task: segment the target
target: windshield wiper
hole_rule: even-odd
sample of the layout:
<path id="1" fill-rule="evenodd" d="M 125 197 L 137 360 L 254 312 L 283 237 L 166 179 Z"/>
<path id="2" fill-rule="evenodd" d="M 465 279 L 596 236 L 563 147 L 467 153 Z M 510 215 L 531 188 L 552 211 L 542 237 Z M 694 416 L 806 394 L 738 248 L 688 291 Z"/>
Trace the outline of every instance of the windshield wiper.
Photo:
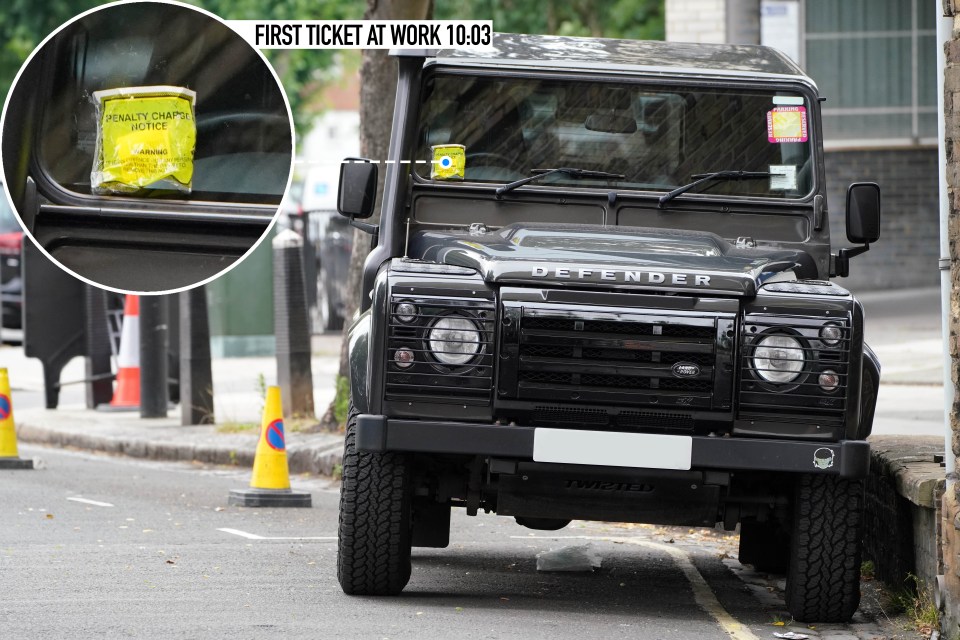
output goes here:
<path id="1" fill-rule="evenodd" d="M 504 193 L 508 192 L 518 187 L 543 178 L 552 174 L 563 173 L 575 179 L 590 178 L 624 179 L 626 175 L 601 171 L 564 167 L 549 169 L 533 169 L 535 175 L 506 184 L 497 188 L 495 192 L 497 199 L 500 199 Z"/>
<path id="2" fill-rule="evenodd" d="M 704 174 L 695 174 L 690 177 L 697 179 L 694 182 L 681 186 L 666 193 L 659 197 L 659 203 L 658 207 L 662 208 L 667 202 L 680 195 L 705 182 L 712 181 L 769 178 L 774 174 L 766 171 L 723 170 Z"/>

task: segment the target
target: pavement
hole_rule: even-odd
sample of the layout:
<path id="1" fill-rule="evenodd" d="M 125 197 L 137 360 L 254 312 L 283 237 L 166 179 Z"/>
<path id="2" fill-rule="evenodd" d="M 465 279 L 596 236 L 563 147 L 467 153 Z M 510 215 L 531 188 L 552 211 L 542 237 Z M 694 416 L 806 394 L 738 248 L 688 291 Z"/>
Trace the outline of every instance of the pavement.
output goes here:
<path id="1" fill-rule="evenodd" d="M 9 369 L 18 442 L 79 449 L 156 460 L 187 461 L 252 467 L 257 442 L 263 402 L 261 387 L 277 383 L 276 363 L 272 357 L 214 359 L 212 366 L 216 425 L 180 426 L 180 406 L 171 407 L 166 418 L 141 419 L 137 411 L 109 412 L 86 409 L 82 384 L 67 384 L 62 388 L 60 406 L 52 411 L 44 408 L 42 368 L 38 360 L 25 357 L 21 346 L 3 345 L 0 349 L 0 365 Z M 342 433 L 310 433 L 314 421 L 300 420 L 286 425 L 288 463 L 291 473 L 335 474 L 342 458 Z M 312 366 L 315 408 L 321 415 L 333 399 L 339 353 L 340 335 L 314 336 Z M 60 381 L 70 383 L 82 380 L 84 373 L 83 358 L 75 358 L 64 369 Z"/>
<path id="2" fill-rule="evenodd" d="M 273 357 L 214 359 L 213 368 L 216 426 L 179 426 L 179 409 L 171 410 L 169 418 L 141 419 L 138 413 L 107 413 L 85 409 L 82 384 L 64 386 L 60 408 L 51 411 L 43 408 L 42 371 L 38 361 L 24 356 L 20 346 L 0 346 L 0 365 L 9 368 L 19 441 L 90 450 L 142 458 L 251 466 L 258 438 L 262 384 L 276 384 L 276 366 Z M 943 436 L 943 407 L 942 350 L 938 288 L 899 291 L 869 292 L 858 295 L 865 307 L 867 341 L 884 363 L 873 434 Z M 288 425 L 288 457 L 292 473 L 334 474 L 342 458 L 342 434 L 300 432 Z M 315 405 L 321 414 L 332 400 L 338 361 L 340 335 L 329 334 L 313 337 L 313 376 Z M 77 358 L 66 367 L 61 380 L 74 381 L 83 379 L 83 359 Z"/>

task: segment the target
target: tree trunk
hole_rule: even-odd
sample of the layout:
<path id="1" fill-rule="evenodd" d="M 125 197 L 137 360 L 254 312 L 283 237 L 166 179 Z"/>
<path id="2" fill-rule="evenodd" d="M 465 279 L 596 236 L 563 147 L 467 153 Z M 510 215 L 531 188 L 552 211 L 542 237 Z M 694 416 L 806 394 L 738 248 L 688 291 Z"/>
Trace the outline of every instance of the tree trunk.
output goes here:
<path id="1" fill-rule="evenodd" d="M 397 65 L 385 49 L 363 49 L 360 73 L 360 147 L 362 156 L 380 162 L 377 195 L 377 203 L 381 202 L 386 165 L 381 162 L 387 158 L 397 82 Z M 433 0 L 368 0 L 364 19 L 375 20 L 416 20 L 431 19 L 433 10 Z M 350 321 L 359 305 L 363 264 L 371 248 L 371 235 L 354 229 L 353 248 L 348 275 L 346 296 L 344 334 L 349 329 Z M 341 397 L 343 388 L 339 386 L 337 396 L 321 419 L 321 425 L 329 430 L 341 427 L 335 415 L 335 408 L 339 402 L 345 407 L 345 399 Z M 341 345 L 339 376 L 349 377 L 348 341 L 344 339 Z"/>

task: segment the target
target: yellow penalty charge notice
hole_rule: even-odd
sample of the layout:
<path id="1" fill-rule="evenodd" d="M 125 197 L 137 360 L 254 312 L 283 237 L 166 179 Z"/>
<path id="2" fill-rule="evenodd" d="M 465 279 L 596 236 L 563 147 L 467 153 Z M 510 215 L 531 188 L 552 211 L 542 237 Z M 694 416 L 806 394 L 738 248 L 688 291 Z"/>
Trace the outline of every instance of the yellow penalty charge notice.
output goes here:
<path id="1" fill-rule="evenodd" d="M 185 88 L 169 86 L 130 87 L 98 91 L 92 95 L 98 109 L 97 143 L 91 179 L 91 188 L 94 193 L 103 194 L 117 193 L 130 194 L 155 189 L 191 192 L 194 154 L 196 143 L 195 92 Z"/>

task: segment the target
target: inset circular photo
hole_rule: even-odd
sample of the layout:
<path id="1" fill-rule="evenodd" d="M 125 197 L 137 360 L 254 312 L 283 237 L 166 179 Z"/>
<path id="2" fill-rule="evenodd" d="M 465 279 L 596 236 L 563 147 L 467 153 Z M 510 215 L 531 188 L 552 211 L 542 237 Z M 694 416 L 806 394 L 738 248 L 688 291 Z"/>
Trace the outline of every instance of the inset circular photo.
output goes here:
<path id="1" fill-rule="evenodd" d="M 47 37 L 27 59 L 8 94 L 0 126 L 4 188 L 27 235 L 55 264 L 91 284 L 123 293 L 169 293 L 201 284 L 232 268 L 264 237 L 273 221 L 290 178 L 293 158 L 293 126 L 289 106 L 277 76 L 262 54 L 213 14 L 184 4 L 163 2 L 124 2 L 104 6 L 78 16 Z"/>

